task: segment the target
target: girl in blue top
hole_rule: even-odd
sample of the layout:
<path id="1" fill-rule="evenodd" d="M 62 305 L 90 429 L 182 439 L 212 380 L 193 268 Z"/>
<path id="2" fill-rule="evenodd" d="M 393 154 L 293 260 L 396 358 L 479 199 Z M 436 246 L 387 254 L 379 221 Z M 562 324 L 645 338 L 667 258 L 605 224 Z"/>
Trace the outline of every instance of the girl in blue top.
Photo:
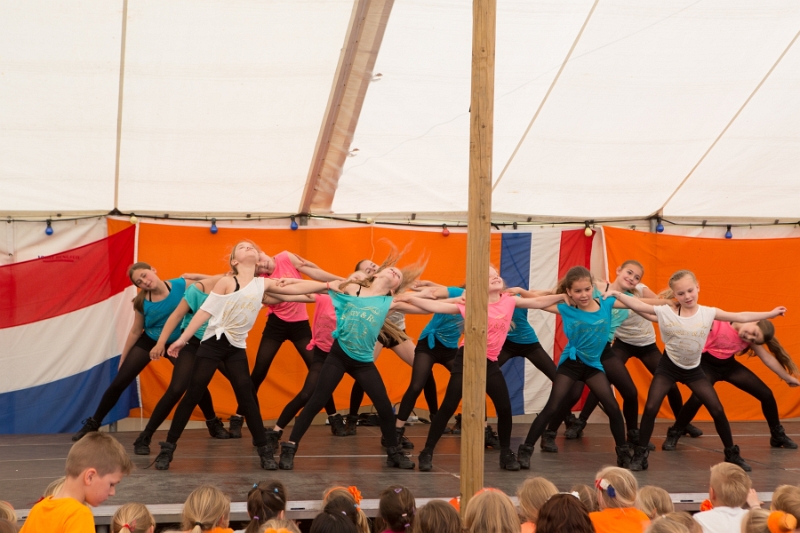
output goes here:
<path id="1" fill-rule="evenodd" d="M 141 290 L 133 300 L 133 305 L 136 312 L 133 325 L 127 338 L 121 356 L 120 366 L 116 376 L 105 392 L 94 414 L 84 422 L 83 426 L 72 438 L 73 442 L 81 439 L 86 433 L 98 430 L 103 419 L 114 406 L 124 391 L 150 362 L 150 351 L 156 345 L 164 325 L 168 318 L 182 300 L 186 289 L 187 282 L 181 278 L 163 281 L 157 276 L 156 271 L 148 263 L 138 262 L 131 266 L 128 271 L 131 282 Z M 180 332 L 176 331 L 165 340 L 170 343 L 178 338 Z"/>
<path id="2" fill-rule="evenodd" d="M 415 280 L 421 271 L 420 267 L 406 268 L 404 272 L 393 266 L 398 258 L 390 257 L 376 273 L 362 281 L 322 282 L 289 280 L 283 288 L 269 290 L 286 294 L 306 294 L 328 290 L 336 312 L 337 328 L 333 335 L 335 340 L 330 352 L 324 363 L 316 389 L 296 421 L 288 442 L 281 443 L 280 469 L 293 470 L 294 457 L 300 440 L 309 427 L 314 417 L 329 399 L 345 373 L 351 375 L 361 386 L 373 402 L 381 422 L 382 436 L 387 448 L 387 465 L 405 469 L 413 469 L 415 464 L 402 453 L 402 447 L 398 445 L 394 413 L 383 381 L 374 363 L 373 350 L 387 314 L 392 306 L 393 295 Z"/>
<path id="3" fill-rule="evenodd" d="M 601 356 L 606 346 L 611 329 L 612 309 L 615 303 L 613 299 L 599 300 L 593 299 L 593 283 L 591 274 L 586 268 L 577 266 L 570 269 L 564 279 L 560 281 L 556 292 L 565 295 L 565 302 L 545 310 L 561 315 L 564 331 L 569 340 L 561 356 L 549 399 L 543 410 L 532 424 L 524 443 L 520 445 L 518 455 L 521 468 L 529 468 L 534 444 L 554 416 L 558 416 L 563 403 L 569 399 L 570 391 L 576 381 L 583 381 L 598 398 L 608 415 L 612 433 L 615 439 L 618 466 L 626 468 L 630 465 L 630 447 L 625 441 L 623 418 L 601 363 Z"/>

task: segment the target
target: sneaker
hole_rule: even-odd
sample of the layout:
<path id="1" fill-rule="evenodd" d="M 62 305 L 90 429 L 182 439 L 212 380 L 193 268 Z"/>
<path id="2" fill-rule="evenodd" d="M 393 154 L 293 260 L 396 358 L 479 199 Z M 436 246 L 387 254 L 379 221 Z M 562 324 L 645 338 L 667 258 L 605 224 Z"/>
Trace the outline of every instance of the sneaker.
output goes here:
<path id="1" fill-rule="evenodd" d="M 521 468 L 524 469 L 530 469 L 530 460 L 533 452 L 534 446 L 529 444 L 524 443 L 519 446 L 518 451 L 517 458 Z"/>
<path id="2" fill-rule="evenodd" d="M 403 454 L 403 448 L 399 445 L 393 447 L 387 448 L 387 466 L 403 469 L 414 469 L 415 465 L 407 456 Z"/>
<path id="3" fill-rule="evenodd" d="M 724 450 L 725 457 L 725 461 L 739 466 L 746 472 L 750 472 L 752 469 L 749 464 L 747 464 L 740 454 L 740 450 L 737 444 L 730 447 L 726 447 Z"/>
<path id="4" fill-rule="evenodd" d="M 167 442 L 159 442 L 160 447 L 161 445 L 161 450 L 159 454 L 156 458 L 154 462 L 157 470 L 168 470 L 170 464 L 173 459 L 174 452 L 176 448 L 176 444 L 174 444 Z"/>
<path id="5" fill-rule="evenodd" d="M 357 428 L 359 419 L 358 415 L 348 414 L 346 417 L 345 431 L 345 435 L 349 436 L 357 434 Z"/>
<path id="6" fill-rule="evenodd" d="M 419 471 L 428 471 L 432 470 L 432 450 L 426 448 L 421 451 L 419 458 Z"/>
<path id="7" fill-rule="evenodd" d="M 213 419 L 205 421 L 211 438 L 223 439 L 227 439 L 231 438 L 231 434 L 226 430 L 222 421 L 218 416 Z"/>
<path id="8" fill-rule="evenodd" d="M 273 455 L 274 453 L 274 448 L 269 445 L 264 445 L 257 448 L 258 454 L 260 458 L 260 465 L 262 469 L 267 470 L 278 470 L 278 464 L 275 460 Z"/>
<path id="9" fill-rule="evenodd" d="M 632 448 L 640 444 L 640 434 L 639 429 L 631 429 L 627 431 L 627 442 Z M 647 446 L 650 451 L 654 451 L 656 449 L 654 444 L 652 442 L 648 442 Z"/>
<path id="10" fill-rule="evenodd" d="M 521 466 L 512 450 L 509 448 L 504 448 L 506 449 L 501 449 L 500 458 L 499 460 L 500 468 L 510 471 L 520 471 Z"/>
<path id="11" fill-rule="evenodd" d="M 617 456 L 617 466 L 621 468 L 630 469 L 632 457 L 631 448 L 630 444 L 626 444 L 622 446 L 616 446 L 615 449 Z"/>
<path id="12" fill-rule="evenodd" d="M 332 434 L 335 436 L 347 436 L 344 420 L 341 414 L 337 413 L 337 414 L 328 416 L 328 420 L 330 424 Z"/>
<path id="13" fill-rule="evenodd" d="M 461 421 L 462 417 L 461 414 L 457 414 L 456 416 L 455 414 L 455 423 L 453 427 L 451 429 L 451 433 L 456 435 L 460 435 L 461 433 Z"/>
<path id="14" fill-rule="evenodd" d="M 137 438 L 133 443 L 134 451 L 135 455 L 150 455 L 150 446 L 152 435 L 148 433 L 143 431 Z"/>
<path id="15" fill-rule="evenodd" d="M 98 431 L 100 426 L 100 422 L 96 421 L 93 417 L 89 417 L 82 422 L 83 426 L 79 431 L 72 436 L 72 441 L 76 442 L 88 433 Z"/>
<path id="16" fill-rule="evenodd" d="M 540 443 L 540 448 L 542 452 L 558 453 L 558 447 L 555 442 L 556 432 L 549 430 L 545 430 L 542 435 Z"/>
<path id="17" fill-rule="evenodd" d="M 485 425 L 485 447 L 488 448 L 498 449 L 500 446 L 499 437 L 497 432 L 493 431 L 491 425 Z"/>
<path id="18" fill-rule="evenodd" d="M 583 437 L 583 431 L 587 425 L 587 421 L 580 418 L 576 418 L 572 423 L 566 430 L 564 435 L 566 439 L 571 440 L 577 439 Z"/>
<path id="19" fill-rule="evenodd" d="M 232 415 L 229 419 L 229 430 L 230 438 L 242 438 L 242 429 L 244 422 L 243 416 L 236 415 Z"/>
<path id="20" fill-rule="evenodd" d="M 697 438 L 703 435 L 703 431 L 692 424 L 688 424 L 685 429 L 683 434 L 690 436 L 692 438 Z"/>
<path id="21" fill-rule="evenodd" d="M 781 447 L 789 449 L 797 449 L 798 445 L 785 434 L 785 431 L 782 425 L 778 425 L 770 428 L 771 435 L 770 442 L 771 447 L 779 448 Z"/>
<path id="22" fill-rule="evenodd" d="M 636 446 L 633 456 L 630 461 L 629 467 L 631 471 L 640 471 L 647 470 L 648 466 L 648 462 L 647 458 L 649 454 L 649 450 L 645 447 L 640 446 Z"/>
<path id="23" fill-rule="evenodd" d="M 674 451 L 680 438 L 682 433 L 679 429 L 672 425 L 668 430 L 666 438 L 662 445 L 662 450 L 667 451 Z"/>
<path id="24" fill-rule="evenodd" d="M 284 442 L 280 444 L 281 452 L 279 462 L 279 468 L 282 470 L 293 470 L 293 465 L 294 457 L 296 453 L 297 449 L 297 445 L 289 442 Z"/>

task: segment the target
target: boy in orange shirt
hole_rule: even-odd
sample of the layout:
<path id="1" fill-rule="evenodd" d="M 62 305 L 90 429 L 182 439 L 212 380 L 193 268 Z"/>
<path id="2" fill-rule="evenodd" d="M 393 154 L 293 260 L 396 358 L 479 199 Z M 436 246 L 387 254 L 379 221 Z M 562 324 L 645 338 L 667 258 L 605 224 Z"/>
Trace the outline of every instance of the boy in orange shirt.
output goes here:
<path id="1" fill-rule="evenodd" d="M 25 533 L 47 532 L 52 533 L 95 533 L 95 526 L 92 511 L 85 505 L 98 506 L 115 493 L 115 487 L 123 477 L 131 472 L 133 465 L 128 455 L 121 444 L 108 434 L 98 432 L 89 434 L 72 446 L 66 461 L 66 479 L 62 488 L 52 496 L 48 496 L 33 507 L 20 532 Z"/>

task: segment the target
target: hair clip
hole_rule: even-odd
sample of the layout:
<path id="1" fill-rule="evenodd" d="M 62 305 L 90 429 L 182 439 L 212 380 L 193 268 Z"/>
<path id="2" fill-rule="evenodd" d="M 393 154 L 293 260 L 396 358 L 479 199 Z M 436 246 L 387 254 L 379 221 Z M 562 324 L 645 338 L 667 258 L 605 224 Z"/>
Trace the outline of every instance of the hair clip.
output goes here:
<path id="1" fill-rule="evenodd" d="M 260 520 L 260 517 L 256 515 L 255 514 L 252 518 L 257 521 Z"/>
<path id="2" fill-rule="evenodd" d="M 346 511 L 341 511 L 342 514 L 346 516 L 347 516 L 347 515 Z"/>
<path id="3" fill-rule="evenodd" d="M 362 501 L 362 496 L 360 491 L 358 490 L 356 486 L 349 486 L 348 488 L 347 486 L 347 491 L 352 495 L 357 505 Z"/>
<path id="4" fill-rule="evenodd" d="M 609 497 L 615 498 L 616 492 L 612 485 L 605 479 L 602 478 L 595 481 L 596 488 L 606 491 Z"/>
<path id="5" fill-rule="evenodd" d="M 395 487 L 394 492 L 398 494 L 403 490 L 402 487 L 398 487 L 400 488 L 396 488 Z"/>
<path id="6" fill-rule="evenodd" d="M 787 533 L 795 530 L 797 526 L 797 521 L 793 515 L 780 511 L 773 511 L 768 517 L 767 523 L 770 533 Z"/>
<path id="7" fill-rule="evenodd" d="M 128 530 L 132 532 L 134 529 L 134 527 L 128 524 L 123 524 L 121 527 L 121 529 L 127 528 Z"/>
<path id="8" fill-rule="evenodd" d="M 194 526 L 198 526 L 202 528 L 203 525 L 202 522 L 196 521 L 194 524 Z"/>
<path id="9" fill-rule="evenodd" d="M 408 515 L 407 513 L 404 513 L 400 516 L 405 517 L 409 516 Z"/>
<path id="10" fill-rule="evenodd" d="M 258 483 L 254 483 L 252 488 L 254 488 L 252 489 L 258 488 Z"/>

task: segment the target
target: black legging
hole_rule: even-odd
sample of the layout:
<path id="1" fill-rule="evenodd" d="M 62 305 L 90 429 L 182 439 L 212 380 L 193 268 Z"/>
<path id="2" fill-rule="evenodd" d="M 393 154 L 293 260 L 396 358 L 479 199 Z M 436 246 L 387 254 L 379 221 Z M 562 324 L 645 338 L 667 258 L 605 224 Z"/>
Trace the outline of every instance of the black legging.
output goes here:
<path id="1" fill-rule="evenodd" d="M 307 404 L 315 390 L 328 353 L 315 346 L 313 353 L 314 357 L 313 361 L 309 367 L 307 375 L 301 390 L 285 407 L 277 420 L 276 425 L 281 428 L 285 428 L 288 424 Z"/>
<path id="2" fill-rule="evenodd" d="M 729 359 L 721 360 L 709 354 L 703 353 L 701 363 L 701 367 L 712 385 L 719 381 L 725 381 L 756 398 L 761 402 L 762 411 L 766 420 L 770 427 L 774 427 L 780 424 L 778 409 L 774 395 L 769 387 L 754 373 L 732 357 Z M 686 403 L 677 418 L 675 427 L 682 431 L 692 420 L 701 406 L 701 401 L 693 394 Z"/>
<path id="3" fill-rule="evenodd" d="M 144 431 L 152 435 L 166 419 L 188 389 L 191 380 L 196 358 L 196 353 L 199 347 L 199 340 L 194 337 L 180 350 L 178 358 L 166 357 L 174 366 L 172 376 L 168 387 L 153 410 Z M 211 396 L 207 388 L 198 404 L 207 421 L 216 417 Z M 224 365 L 220 366 L 220 370 L 225 376 Z"/>
<path id="4" fill-rule="evenodd" d="M 384 384 L 374 362 L 360 362 L 353 359 L 345 353 L 336 340 L 322 367 L 316 388 L 295 422 L 289 441 L 297 444 L 308 429 L 317 413 L 330 398 L 345 373 L 349 374 L 361 385 L 372 400 L 379 416 L 382 435 L 388 449 L 397 446 L 397 436 L 395 430 L 395 418 L 389 398 Z"/>
<path id="5" fill-rule="evenodd" d="M 495 407 L 498 420 L 498 435 L 501 448 L 507 450 L 510 446 L 512 423 L 512 410 L 506 383 L 498 363 L 487 359 L 486 378 L 486 391 Z M 455 412 L 462 398 L 463 374 L 463 348 L 461 348 L 454 361 L 451 375 L 440 410 L 432 420 L 425 446 L 428 450 L 433 450 L 444 432 L 450 419 Z"/>
<path id="6" fill-rule="evenodd" d="M 558 373 L 553 383 L 551 393 L 543 410 L 533 421 L 525 441 L 526 444 L 533 445 L 541 436 L 546 426 L 553 417 L 562 414 L 565 403 L 571 401 L 571 390 L 576 383 L 582 383 L 563 373 Z M 599 372 L 584 381 L 590 390 L 596 394 L 603 406 L 609 419 L 610 426 L 616 445 L 621 446 L 625 444 L 625 436 L 623 419 L 617 403 L 611 390 L 610 384 L 605 374 Z"/>
<path id="7" fill-rule="evenodd" d="M 280 348 L 285 340 L 278 340 L 270 338 L 266 336 L 262 336 L 259 346 L 254 367 L 251 374 L 251 378 L 253 385 L 253 389 L 256 400 L 258 402 L 257 394 L 261 385 L 266 378 L 271 365 Z M 311 341 L 310 337 L 292 341 L 292 343 L 302 358 L 310 372 L 314 359 L 312 351 L 307 349 L 307 347 Z M 332 415 L 336 414 L 335 404 L 332 397 L 327 400 L 324 407 L 328 415 Z M 237 408 L 237 414 L 242 414 Z"/>
<path id="8" fill-rule="evenodd" d="M 245 350 L 231 345 L 224 334 L 220 339 L 212 338 L 202 342 L 197 353 L 190 384 L 174 415 L 167 437 L 167 442 L 175 444 L 180 437 L 194 410 L 220 364 L 224 363 L 228 377 L 234 390 L 239 407 L 242 411 L 256 446 L 267 445 L 266 434 L 258 405 L 254 400 L 253 387 L 249 372 L 249 366 Z"/>
<path id="9" fill-rule="evenodd" d="M 716 429 L 725 447 L 733 446 L 731 428 L 718 397 L 710 381 L 706 378 L 703 378 L 684 383 L 708 410 L 714 420 Z M 670 388 L 675 385 L 676 381 L 668 375 L 660 373 L 655 373 L 649 390 L 641 422 L 639 446 L 647 446 L 652 435 L 656 416 L 660 407 Z"/>
<path id="10" fill-rule="evenodd" d="M 410 415 L 420 394 L 424 390 L 432 419 L 438 413 L 438 409 L 431 409 L 431 401 L 438 401 L 432 370 L 435 364 L 440 364 L 446 368 L 448 372 L 452 372 L 454 359 L 458 349 L 448 349 L 436 340 L 433 349 L 429 348 L 427 339 L 421 339 L 416 347 L 410 383 L 401 401 L 397 416 L 397 420 L 406 421 Z M 432 399 L 429 399 L 429 383 L 433 383 Z"/>
<path id="11" fill-rule="evenodd" d="M 122 394 L 151 361 L 150 356 L 150 351 L 135 345 L 129 351 L 116 376 L 105 392 L 93 416 L 94 420 L 101 422 L 116 404 Z M 165 396 L 174 388 L 177 373 L 178 379 L 191 372 L 192 364 L 191 358 L 186 364 L 181 358 L 176 359 L 165 357 L 176 367 L 173 371 L 173 377 L 167 390 Z M 216 416 L 210 394 L 205 390 L 198 403 L 206 419 L 212 419 Z M 166 418 L 174 403 L 167 410 L 166 415 L 155 425 L 156 429 Z M 158 414 L 155 409 L 150 421 Z M 185 386 L 178 396 L 178 400 L 185 390 Z"/>
<path id="12" fill-rule="evenodd" d="M 617 339 L 611 347 L 615 355 L 620 360 L 624 366 L 631 357 L 638 357 L 650 373 L 654 374 L 662 355 L 655 343 L 642 347 L 634 346 Z M 681 394 L 676 384 L 672 386 L 667 395 L 668 402 L 673 412 L 673 416 L 677 417 L 683 406 Z M 581 420 L 587 420 L 598 404 L 596 396 L 590 392 L 586 399 L 580 414 Z M 623 404 L 623 410 L 628 430 L 634 429 L 638 426 L 635 421 L 638 417 L 638 394 L 637 392 L 636 413 L 629 409 L 627 400 Z M 610 374 L 605 361 L 603 363 L 610 381 L 620 392 L 625 401 L 626 396 Z M 618 362 L 612 362 L 611 372 L 617 372 Z M 624 369 L 628 379 L 633 384 L 627 369 Z M 582 386 L 580 388 L 576 402 L 582 392 Z M 621 381 L 626 381 L 624 376 Z"/>

